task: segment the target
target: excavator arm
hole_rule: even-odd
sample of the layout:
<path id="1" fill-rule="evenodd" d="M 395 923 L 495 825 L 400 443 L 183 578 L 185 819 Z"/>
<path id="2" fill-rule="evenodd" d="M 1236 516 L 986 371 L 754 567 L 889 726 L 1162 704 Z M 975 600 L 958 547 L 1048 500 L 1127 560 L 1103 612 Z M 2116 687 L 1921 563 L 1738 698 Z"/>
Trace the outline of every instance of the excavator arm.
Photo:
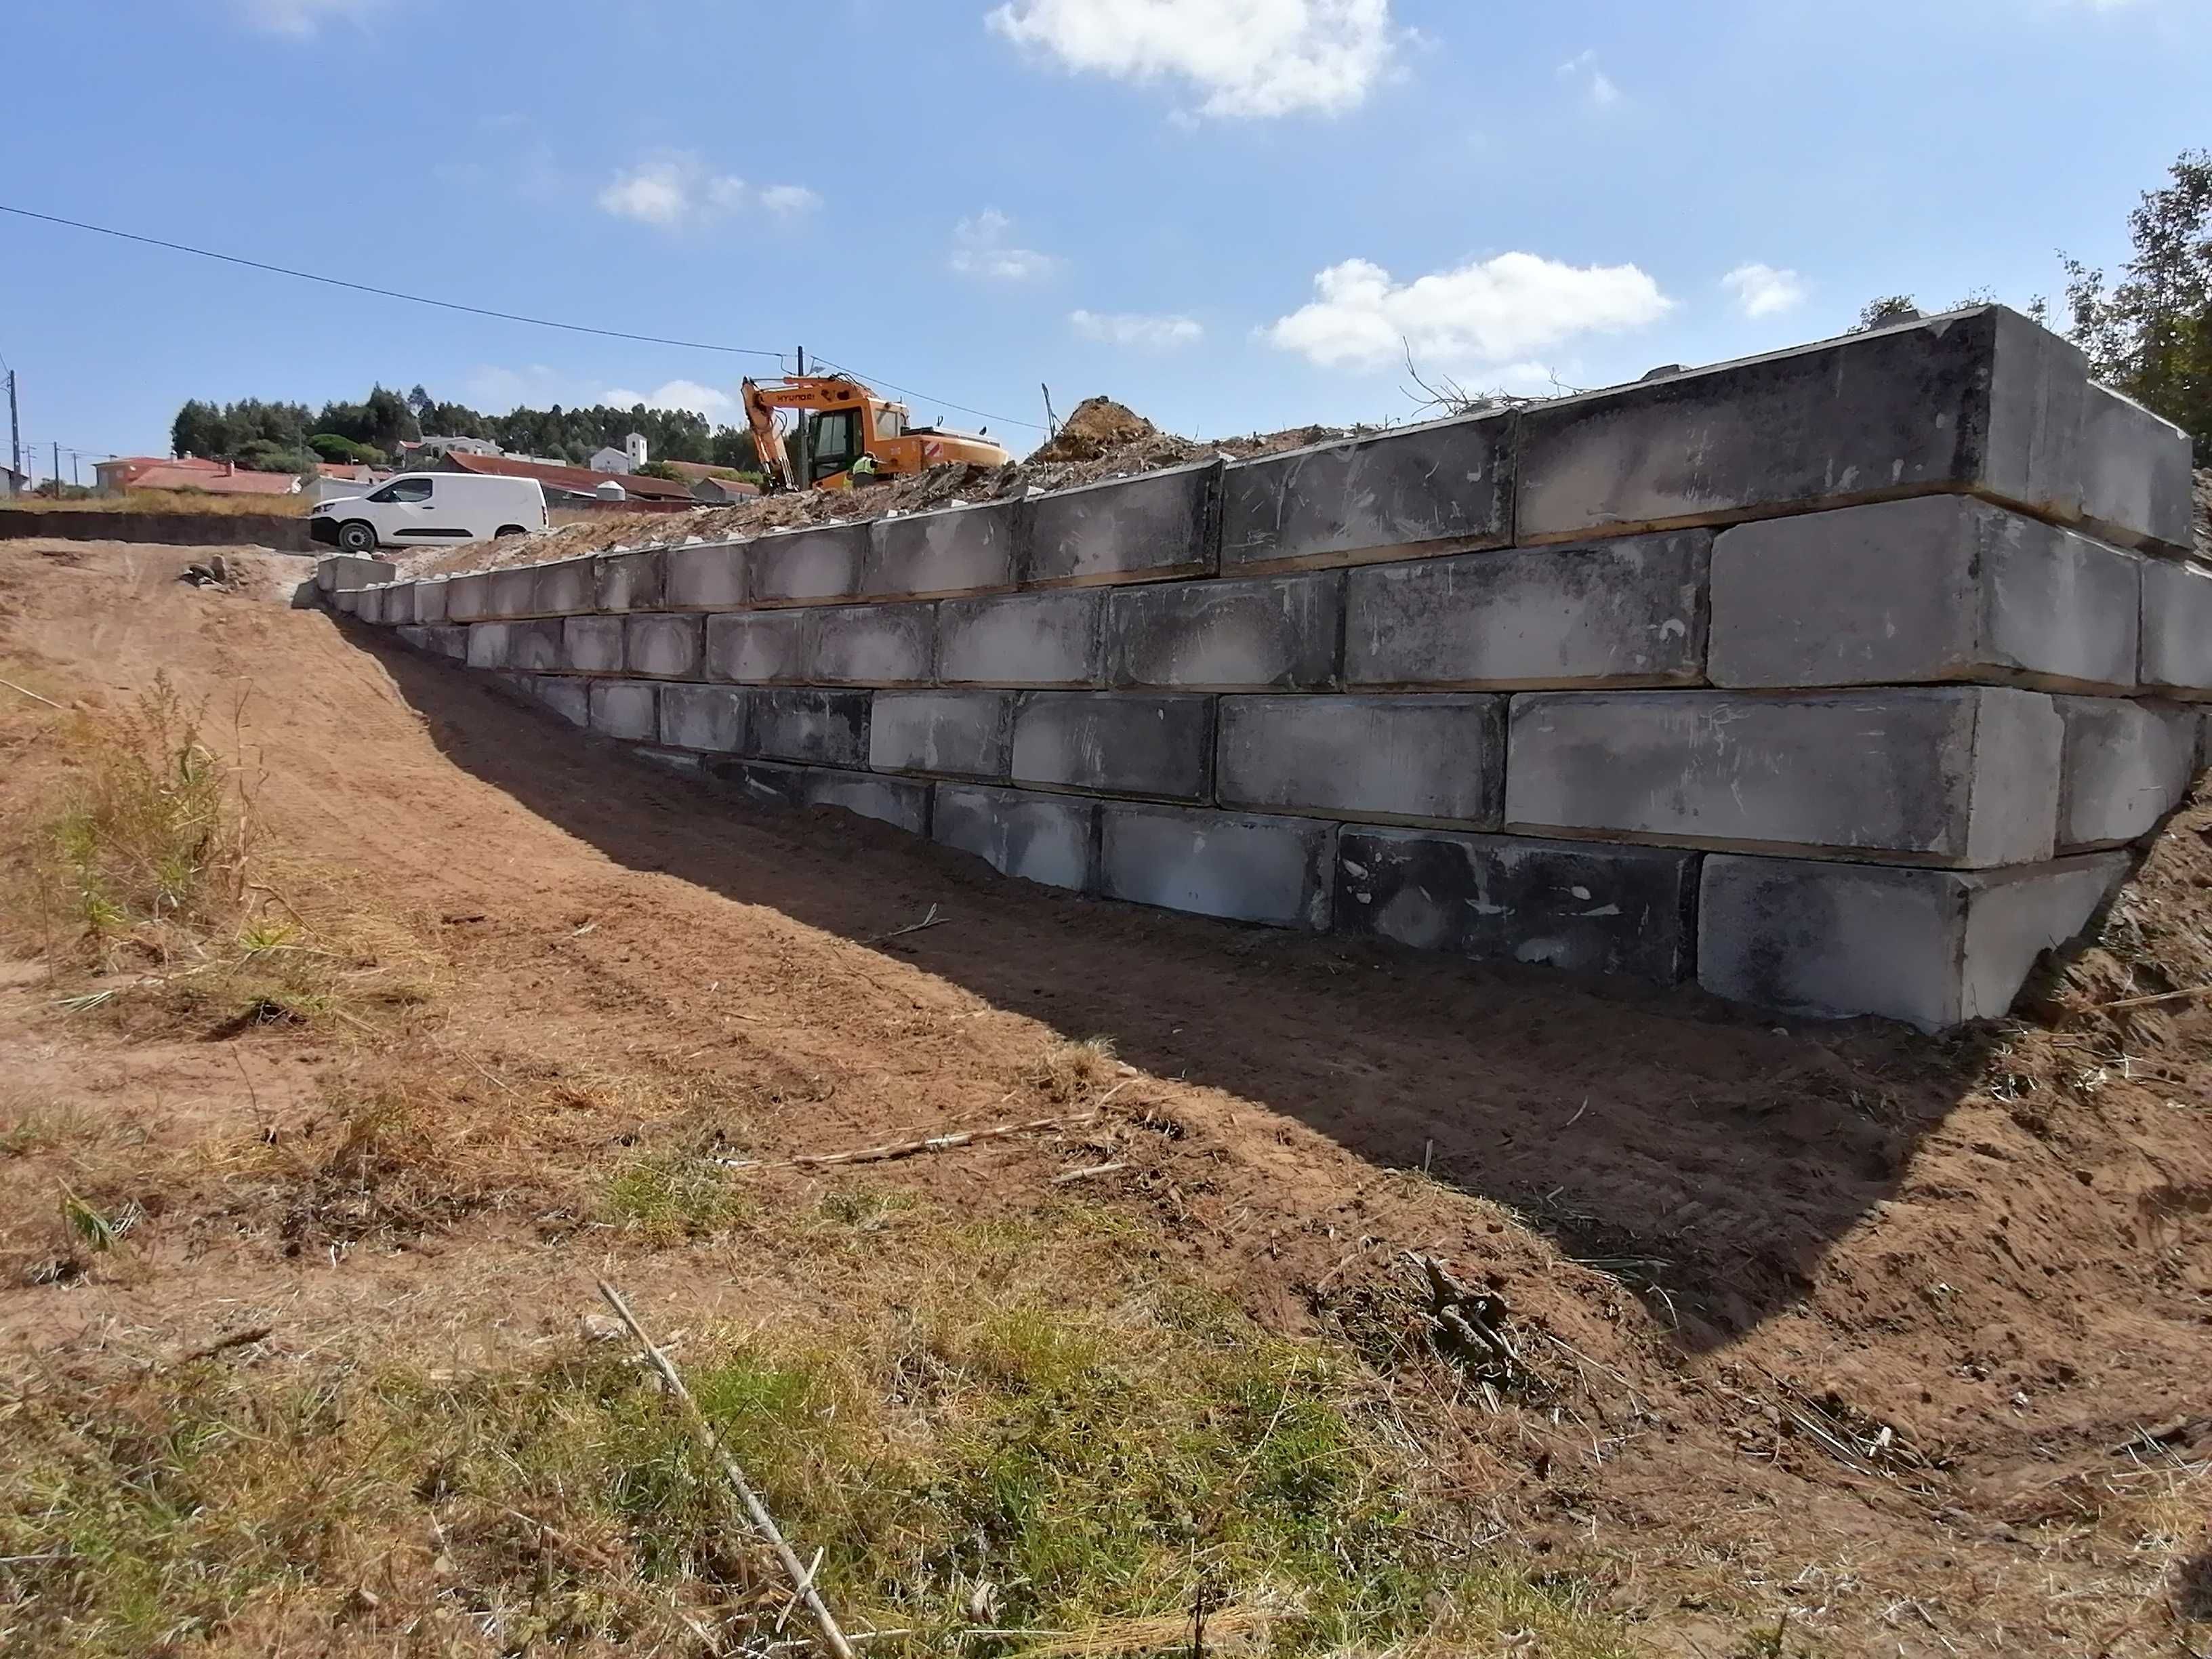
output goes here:
<path id="1" fill-rule="evenodd" d="M 929 428 L 908 428 L 903 405 L 887 403 L 866 386 L 844 374 L 798 376 L 765 383 L 744 380 L 741 398 L 769 490 L 849 486 L 854 477 L 845 469 L 819 478 L 799 477 L 774 417 L 778 409 L 817 412 L 849 411 L 855 426 L 848 440 L 854 447 L 834 452 L 852 459 L 863 453 L 873 458 L 878 476 L 906 476 L 937 465 L 960 462 L 995 467 L 1009 459 L 1005 449 L 987 438 Z"/>

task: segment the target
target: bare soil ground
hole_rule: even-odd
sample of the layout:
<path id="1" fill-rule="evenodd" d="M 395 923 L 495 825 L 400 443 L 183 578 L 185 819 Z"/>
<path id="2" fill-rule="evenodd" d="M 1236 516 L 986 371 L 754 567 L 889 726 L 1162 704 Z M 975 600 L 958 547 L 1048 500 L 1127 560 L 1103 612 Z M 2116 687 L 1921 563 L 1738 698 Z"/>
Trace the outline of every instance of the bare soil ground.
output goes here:
<path id="1" fill-rule="evenodd" d="M 842 1171 L 708 1170 L 711 1201 L 618 1210 L 588 1197 L 644 1149 L 707 1145 L 772 1161 L 1076 1109 L 1101 1113 L 1079 1125 L 871 1167 L 866 1200 L 993 1226 L 1043 1227 L 1074 1199 L 1123 1252 L 1111 1298 L 1168 1279 L 1205 1287 L 1257 1329 L 1344 1356 L 1492 1559 L 1535 1585 L 1571 1586 L 1631 1650 L 1665 1653 L 2191 1655 L 2212 1650 L 2212 996 L 2105 1006 L 2212 984 L 2212 799 L 2177 814 L 2099 944 L 2041 985 L 2030 1017 L 1929 1039 L 1879 1023 L 1797 1027 L 1710 1003 L 1186 919 L 1034 889 L 872 823 L 732 805 L 285 596 L 300 563 L 246 552 L 251 592 L 179 586 L 189 551 L 55 542 L 0 546 L 0 675 L 63 706 L 113 708 L 164 672 L 216 708 L 252 773 L 264 836 L 380 897 L 417 938 L 434 988 L 416 1007 L 264 1025 L 160 1003 L 73 1010 L 35 961 L 0 977 L 0 1423 L 53 1395 L 90 1425 L 194 1354 L 258 1386 L 371 1363 L 494 1378 L 568 1355 L 605 1272 L 664 1330 L 838 1333 L 898 1304 L 903 1233 L 819 1235 L 850 1188 Z M 1504 1299 L 1522 1368 L 1492 1387 L 1433 1358 L 1400 1255 L 1426 1250 Z M 19 854 L 64 767 L 53 709 L 19 702 L 1 733 L 0 798 Z M 118 1249 L 73 1267 L 54 1195 L 141 1218 Z M 0 1564 L 0 1625 L 31 1629 L 49 1583 Z M 332 1103 L 401 1091 L 414 1115 L 380 1140 Z M 1593 1653 L 1531 1628 L 1474 1650 Z M 447 1562 L 434 1517 L 398 1559 Z"/>

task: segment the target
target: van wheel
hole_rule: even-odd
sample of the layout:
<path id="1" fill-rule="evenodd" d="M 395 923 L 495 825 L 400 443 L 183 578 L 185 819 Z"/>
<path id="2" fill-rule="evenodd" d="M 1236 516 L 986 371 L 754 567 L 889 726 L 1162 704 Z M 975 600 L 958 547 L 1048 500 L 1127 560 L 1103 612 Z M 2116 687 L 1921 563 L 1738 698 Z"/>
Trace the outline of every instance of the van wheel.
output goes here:
<path id="1" fill-rule="evenodd" d="M 373 553 L 378 546 L 377 536 L 372 525 L 365 521 L 355 520 L 343 523 L 337 531 L 337 544 L 345 553 L 364 555 Z"/>
<path id="2" fill-rule="evenodd" d="M 525 527 L 519 525 L 509 524 L 501 526 L 495 532 L 495 538 L 503 538 L 512 536 L 523 535 L 528 533 Z"/>

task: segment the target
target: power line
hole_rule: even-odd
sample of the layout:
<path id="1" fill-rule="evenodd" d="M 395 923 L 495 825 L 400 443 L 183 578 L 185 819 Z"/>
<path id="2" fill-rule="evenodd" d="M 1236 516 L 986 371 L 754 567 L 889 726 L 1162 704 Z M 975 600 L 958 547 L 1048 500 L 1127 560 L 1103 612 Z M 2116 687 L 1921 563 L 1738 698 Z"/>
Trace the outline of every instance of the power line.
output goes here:
<path id="1" fill-rule="evenodd" d="M 898 392 L 922 402 L 1012 425 L 1044 432 L 1049 429 L 1041 424 L 934 398 L 926 393 L 825 359 L 817 359 L 823 365 L 851 375 L 872 386 Z"/>

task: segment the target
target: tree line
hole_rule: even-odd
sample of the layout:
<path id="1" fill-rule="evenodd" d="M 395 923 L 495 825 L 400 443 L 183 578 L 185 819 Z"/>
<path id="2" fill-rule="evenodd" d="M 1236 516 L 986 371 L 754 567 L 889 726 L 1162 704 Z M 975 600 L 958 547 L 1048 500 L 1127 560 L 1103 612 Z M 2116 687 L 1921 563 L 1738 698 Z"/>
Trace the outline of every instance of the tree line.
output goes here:
<path id="1" fill-rule="evenodd" d="M 436 400 L 419 384 L 405 395 L 378 384 L 362 402 L 327 402 L 319 410 L 306 404 L 246 399 L 223 404 L 189 399 L 172 422 L 172 451 L 264 471 L 311 472 L 320 464 L 388 464 L 402 444 L 431 435 L 488 439 L 506 450 L 580 465 L 601 447 L 620 447 L 629 432 L 643 434 L 653 462 L 694 461 L 750 471 L 759 465 L 750 431 L 716 426 L 692 411 L 613 407 L 515 409 L 504 415 L 488 415 L 459 404 Z"/>

